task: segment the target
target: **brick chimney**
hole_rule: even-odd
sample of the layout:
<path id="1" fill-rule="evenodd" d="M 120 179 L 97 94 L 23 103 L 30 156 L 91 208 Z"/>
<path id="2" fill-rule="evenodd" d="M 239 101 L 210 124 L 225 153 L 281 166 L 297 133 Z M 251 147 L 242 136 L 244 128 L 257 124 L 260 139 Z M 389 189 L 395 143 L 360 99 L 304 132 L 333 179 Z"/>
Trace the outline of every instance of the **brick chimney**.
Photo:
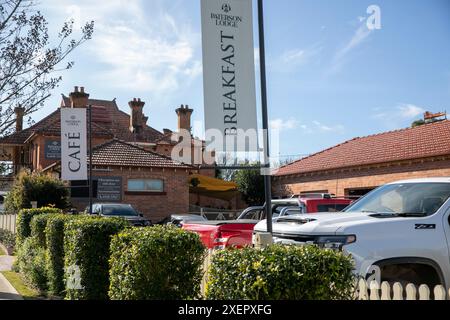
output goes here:
<path id="1" fill-rule="evenodd" d="M 88 102 L 89 94 L 85 93 L 84 91 L 84 87 L 80 87 L 80 91 L 77 86 L 74 87 L 74 92 L 70 93 L 69 96 L 70 100 L 71 108 L 86 108 L 88 104 Z"/>
<path id="2" fill-rule="evenodd" d="M 191 133 L 191 116 L 194 110 L 193 109 L 189 109 L 189 105 L 183 106 L 185 105 L 181 105 L 181 107 L 175 110 L 178 116 L 178 131 L 183 130 L 181 129 L 187 130 Z"/>
<path id="3" fill-rule="evenodd" d="M 19 132 L 23 130 L 23 119 L 25 111 L 25 108 L 19 106 L 14 109 L 14 110 L 16 117 L 16 132 Z"/>
<path id="4" fill-rule="evenodd" d="M 147 123 L 148 119 L 148 117 L 144 116 L 143 109 L 145 102 L 141 101 L 141 99 L 138 99 L 134 98 L 133 100 L 129 102 L 130 110 L 131 108 L 130 125 L 130 131 L 138 134 L 142 132 L 144 127 Z"/>

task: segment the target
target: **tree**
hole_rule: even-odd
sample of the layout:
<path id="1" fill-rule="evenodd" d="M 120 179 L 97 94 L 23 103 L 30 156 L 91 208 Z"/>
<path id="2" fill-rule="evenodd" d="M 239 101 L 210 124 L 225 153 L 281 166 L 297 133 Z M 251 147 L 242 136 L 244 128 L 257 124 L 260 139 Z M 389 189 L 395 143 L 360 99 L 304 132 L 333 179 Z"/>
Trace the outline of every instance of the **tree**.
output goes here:
<path id="1" fill-rule="evenodd" d="M 252 170 L 238 170 L 235 174 L 235 182 L 237 183 L 239 192 L 241 193 L 244 201 L 250 206 L 263 205 L 265 201 L 264 177 L 261 173 L 259 169 Z"/>
<path id="2" fill-rule="evenodd" d="M 17 212 L 21 209 L 26 208 L 31 208 L 31 201 L 37 201 L 38 207 L 51 206 L 62 209 L 68 208 L 69 204 L 68 196 L 69 194 L 68 190 L 60 180 L 40 173 L 30 173 L 26 171 L 21 171 L 17 177 L 11 190 L 6 197 L 4 204 L 7 212 Z"/>
<path id="3" fill-rule="evenodd" d="M 73 60 L 64 66 L 59 67 L 70 53 L 87 40 L 91 38 L 94 28 L 94 22 L 92 21 L 84 25 L 81 30 L 82 34 L 78 39 L 71 39 L 74 21 L 70 20 L 64 23 L 56 39 L 50 39 L 48 31 L 48 24 L 44 16 L 37 10 L 34 0 L 0 0 L 0 137 L 11 132 L 15 121 L 14 107 L 20 106 L 24 108 L 24 116 L 27 116 L 39 109 L 50 96 L 52 89 L 56 88 L 63 78 L 55 74 L 60 71 L 70 69 L 74 64 Z"/>
<path id="4" fill-rule="evenodd" d="M 413 122 L 412 125 L 413 128 L 416 127 L 426 124 L 427 123 L 423 120 L 417 120 Z"/>

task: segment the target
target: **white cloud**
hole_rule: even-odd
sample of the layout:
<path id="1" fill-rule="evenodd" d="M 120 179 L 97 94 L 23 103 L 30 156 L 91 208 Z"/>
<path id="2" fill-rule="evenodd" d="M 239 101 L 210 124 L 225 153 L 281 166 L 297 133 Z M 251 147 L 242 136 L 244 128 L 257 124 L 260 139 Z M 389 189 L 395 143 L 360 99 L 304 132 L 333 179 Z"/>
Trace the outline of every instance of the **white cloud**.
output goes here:
<path id="1" fill-rule="evenodd" d="M 75 25 L 81 25 L 83 21 L 95 20 L 95 30 L 92 40 L 88 41 L 85 46 L 92 58 L 92 63 L 98 66 L 105 65 L 101 71 L 96 71 L 93 76 L 111 87 L 136 91 L 152 91 L 153 94 L 162 96 L 176 90 L 179 86 L 195 79 L 202 73 L 202 64 L 197 52 L 200 47 L 200 35 L 194 32 L 186 20 L 170 14 L 167 9 L 167 2 L 159 1 L 148 3 L 141 0 L 128 1 L 122 0 L 98 0 L 94 1 L 80 0 L 75 6 L 71 0 L 50 0 L 48 5 L 55 13 L 65 17 L 69 16 L 75 19 Z M 177 14 L 176 9 L 169 12 Z"/>
<path id="2" fill-rule="evenodd" d="M 272 130 L 286 131 L 289 130 L 300 129 L 303 133 L 308 134 L 331 133 L 343 133 L 345 130 L 344 126 L 339 124 L 335 125 L 327 125 L 320 122 L 316 120 L 311 122 L 307 124 L 301 123 L 295 118 L 292 117 L 286 120 L 279 118 L 270 121 L 270 126 Z"/>
<path id="3" fill-rule="evenodd" d="M 314 59 L 317 59 L 323 48 L 320 44 L 315 44 L 307 48 L 295 48 L 287 50 L 281 54 L 281 56 L 273 63 L 272 68 L 276 71 L 291 71 L 296 68 L 306 65 L 314 61 Z"/>
<path id="4" fill-rule="evenodd" d="M 390 129 L 394 129 L 399 128 L 404 126 L 406 121 L 409 124 L 411 121 L 421 119 L 426 110 L 422 107 L 412 104 L 402 103 L 398 103 L 395 107 L 391 108 L 376 108 L 372 110 L 375 112 L 372 116 L 372 118 L 380 121 L 384 124 L 384 126 Z"/>
<path id="5" fill-rule="evenodd" d="M 313 121 L 313 123 L 316 129 L 323 132 L 332 132 L 341 133 L 345 130 L 344 126 L 340 125 L 334 125 L 332 126 L 326 125 L 318 121 Z"/>
<path id="6" fill-rule="evenodd" d="M 270 123 L 270 128 L 273 130 L 283 131 L 287 130 L 291 130 L 297 128 L 298 124 L 298 122 L 296 119 L 292 118 L 288 119 L 289 120 L 284 120 L 280 118 L 269 121 L 271 122 Z"/>
<path id="7" fill-rule="evenodd" d="M 365 22 L 365 18 L 358 17 L 359 25 L 357 29 L 350 40 L 340 49 L 336 53 L 333 59 L 333 64 L 331 70 L 333 72 L 339 71 L 346 62 L 349 54 L 353 51 L 368 39 L 371 34 L 372 34 L 373 30 L 369 30 Z"/>
<path id="8" fill-rule="evenodd" d="M 416 118 L 417 117 L 424 114 L 426 110 L 423 108 L 415 105 L 409 104 L 403 104 L 397 107 L 400 113 L 401 117 L 408 119 Z"/>

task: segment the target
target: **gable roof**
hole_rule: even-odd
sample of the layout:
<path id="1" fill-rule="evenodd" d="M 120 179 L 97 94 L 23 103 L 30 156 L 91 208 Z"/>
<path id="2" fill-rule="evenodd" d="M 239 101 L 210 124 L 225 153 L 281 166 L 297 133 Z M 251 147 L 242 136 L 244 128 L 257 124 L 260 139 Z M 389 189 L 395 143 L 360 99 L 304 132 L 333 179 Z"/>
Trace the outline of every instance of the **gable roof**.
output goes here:
<path id="1" fill-rule="evenodd" d="M 450 120 L 445 120 L 416 127 L 393 131 L 350 140 L 282 167 L 278 171 L 274 176 L 282 176 L 353 167 L 357 166 L 384 163 L 395 161 L 410 160 L 445 155 L 450 155 Z"/>
<path id="2" fill-rule="evenodd" d="M 144 167 L 169 168 L 192 169 L 193 167 L 173 160 L 168 157 L 146 150 L 138 146 L 130 144 L 126 142 L 115 139 L 101 145 L 94 147 L 92 155 L 93 165 L 111 166 Z"/>
<path id="3" fill-rule="evenodd" d="M 130 122 L 130 115 L 120 110 L 117 105 L 115 100 L 110 101 L 106 100 L 89 99 L 87 103 L 93 107 L 92 112 L 93 128 L 94 136 L 115 138 L 126 141 L 133 142 L 143 142 L 152 143 L 165 138 L 164 134 L 153 128 L 147 125 L 143 128 L 143 132 L 139 134 L 134 133 L 129 130 Z M 33 135 L 38 133 L 51 136 L 60 136 L 60 109 L 57 109 L 49 115 L 32 126 L 28 128 L 0 139 L 0 144 L 15 145 L 21 145 Z M 61 103 L 61 107 L 70 107 L 70 99 L 63 95 Z"/>

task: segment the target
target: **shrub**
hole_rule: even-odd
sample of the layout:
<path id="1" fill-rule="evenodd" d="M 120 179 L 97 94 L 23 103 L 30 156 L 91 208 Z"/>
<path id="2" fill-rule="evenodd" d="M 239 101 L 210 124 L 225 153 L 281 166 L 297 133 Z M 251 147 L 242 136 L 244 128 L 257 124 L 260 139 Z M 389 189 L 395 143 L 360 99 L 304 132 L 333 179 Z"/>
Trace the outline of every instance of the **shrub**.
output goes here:
<path id="1" fill-rule="evenodd" d="M 51 216 L 50 214 L 45 231 L 47 248 L 47 263 L 48 285 L 50 292 L 55 295 L 60 295 L 65 291 L 64 272 L 64 225 L 68 222 L 77 219 L 86 219 L 90 216 L 65 215 L 63 214 L 56 214 Z"/>
<path id="2" fill-rule="evenodd" d="M 62 209 L 64 209 L 69 205 L 68 196 L 68 189 L 64 186 L 63 182 L 53 177 L 38 173 L 33 173 L 31 174 L 26 171 L 19 172 L 19 174 L 11 190 L 6 197 L 4 202 L 6 211 L 11 212 L 17 212 L 24 208 L 31 208 L 31 201 L 37 201 L 38 207 L 51 206 Z"/>
<path id="3" fill-rule="evenodd" d="M 15 236 L 11 231 L 3 229 L 0 229 L 0 243 L 2 243 L 5 247 L 14 249 L 13 248 L 15 247 Z"/>
<path id="4" fill-rule="evenodd" d="M 28 237 L 30 238 L 25 239 L 21 246 L 18 248 L 17 253 L 16 269 L 18 269 L 23 275 L 26 281 L 34 287 L 42 291 L 46 291 L 47 289 L 46 257 L 46 251 L 38 245 L 36 239 L 32 237 Z"/>
<path id="5" fill-rule="evenodd" d="M 109 294 L 110 298 L 116 300 L 152 300 L 156 299 L 167 300 L 190 299 L 198 298 L 202 276 L 201 268 L 205 254 L 205 250 L 198 235 L 178 228 L 171 227 L 155 226 L 156 227 L 127 230 L 115 236 L 111 242 L 110 276 L 111 280 Z"/>
<path id="6" fill-rule="evenodd" d="M 339 252 L 319 248 L 315 246 L 306 246 L 302 247 L 273 245 L 263 250 L 248 248 L 240 250 L 226 250 L 218 252 L 213 257 L 209 272 L 209 279 L 206 292 L 207 299 L 218 300 L 337 300 L 352 299 L 354 278 L 352 273 L 353 265 L 351 258 Z"/>
<path id="7" fill-rule="evenodd" d="M 47 223 L 51 215 L 52 214 L 40 214 L 32 217 L 30 224 L 31 234 L 31 236 L 35 238 L 37 245 L 41 247 L 42 248 L 46 249 L 46 234 L 45 234 Z"/>
<path id="8" fill-rule="evenodd" d="M 81 280 L 79 288 L 67 288 L 66 293 L 66 299 L 85 300 L 108 300 L 110 243 L 112 235 L 116 234 L 130 225 L 126 220 L 115 218 L 92 218 L 90 219 L 77 219 L 67 222 L 64 227 L 65 278 L 66 281 L 73 280 L 71 272 L 75 272 L 74 276 L 79 276 Z"/>
<path id="9" fill-rule="evenodd" d="M 23 240 L 31 235 L 31 225 L 30 227 L 31 220 L 35 215 L 48 214 L 54 214 L 63 213 L 60 209 L 49 207 L 43 207 L 45 208 L 31 209 L 24 209 L 20 210 L 17 219 L 17 236 L 16 240 L 19 245 Z"/>

